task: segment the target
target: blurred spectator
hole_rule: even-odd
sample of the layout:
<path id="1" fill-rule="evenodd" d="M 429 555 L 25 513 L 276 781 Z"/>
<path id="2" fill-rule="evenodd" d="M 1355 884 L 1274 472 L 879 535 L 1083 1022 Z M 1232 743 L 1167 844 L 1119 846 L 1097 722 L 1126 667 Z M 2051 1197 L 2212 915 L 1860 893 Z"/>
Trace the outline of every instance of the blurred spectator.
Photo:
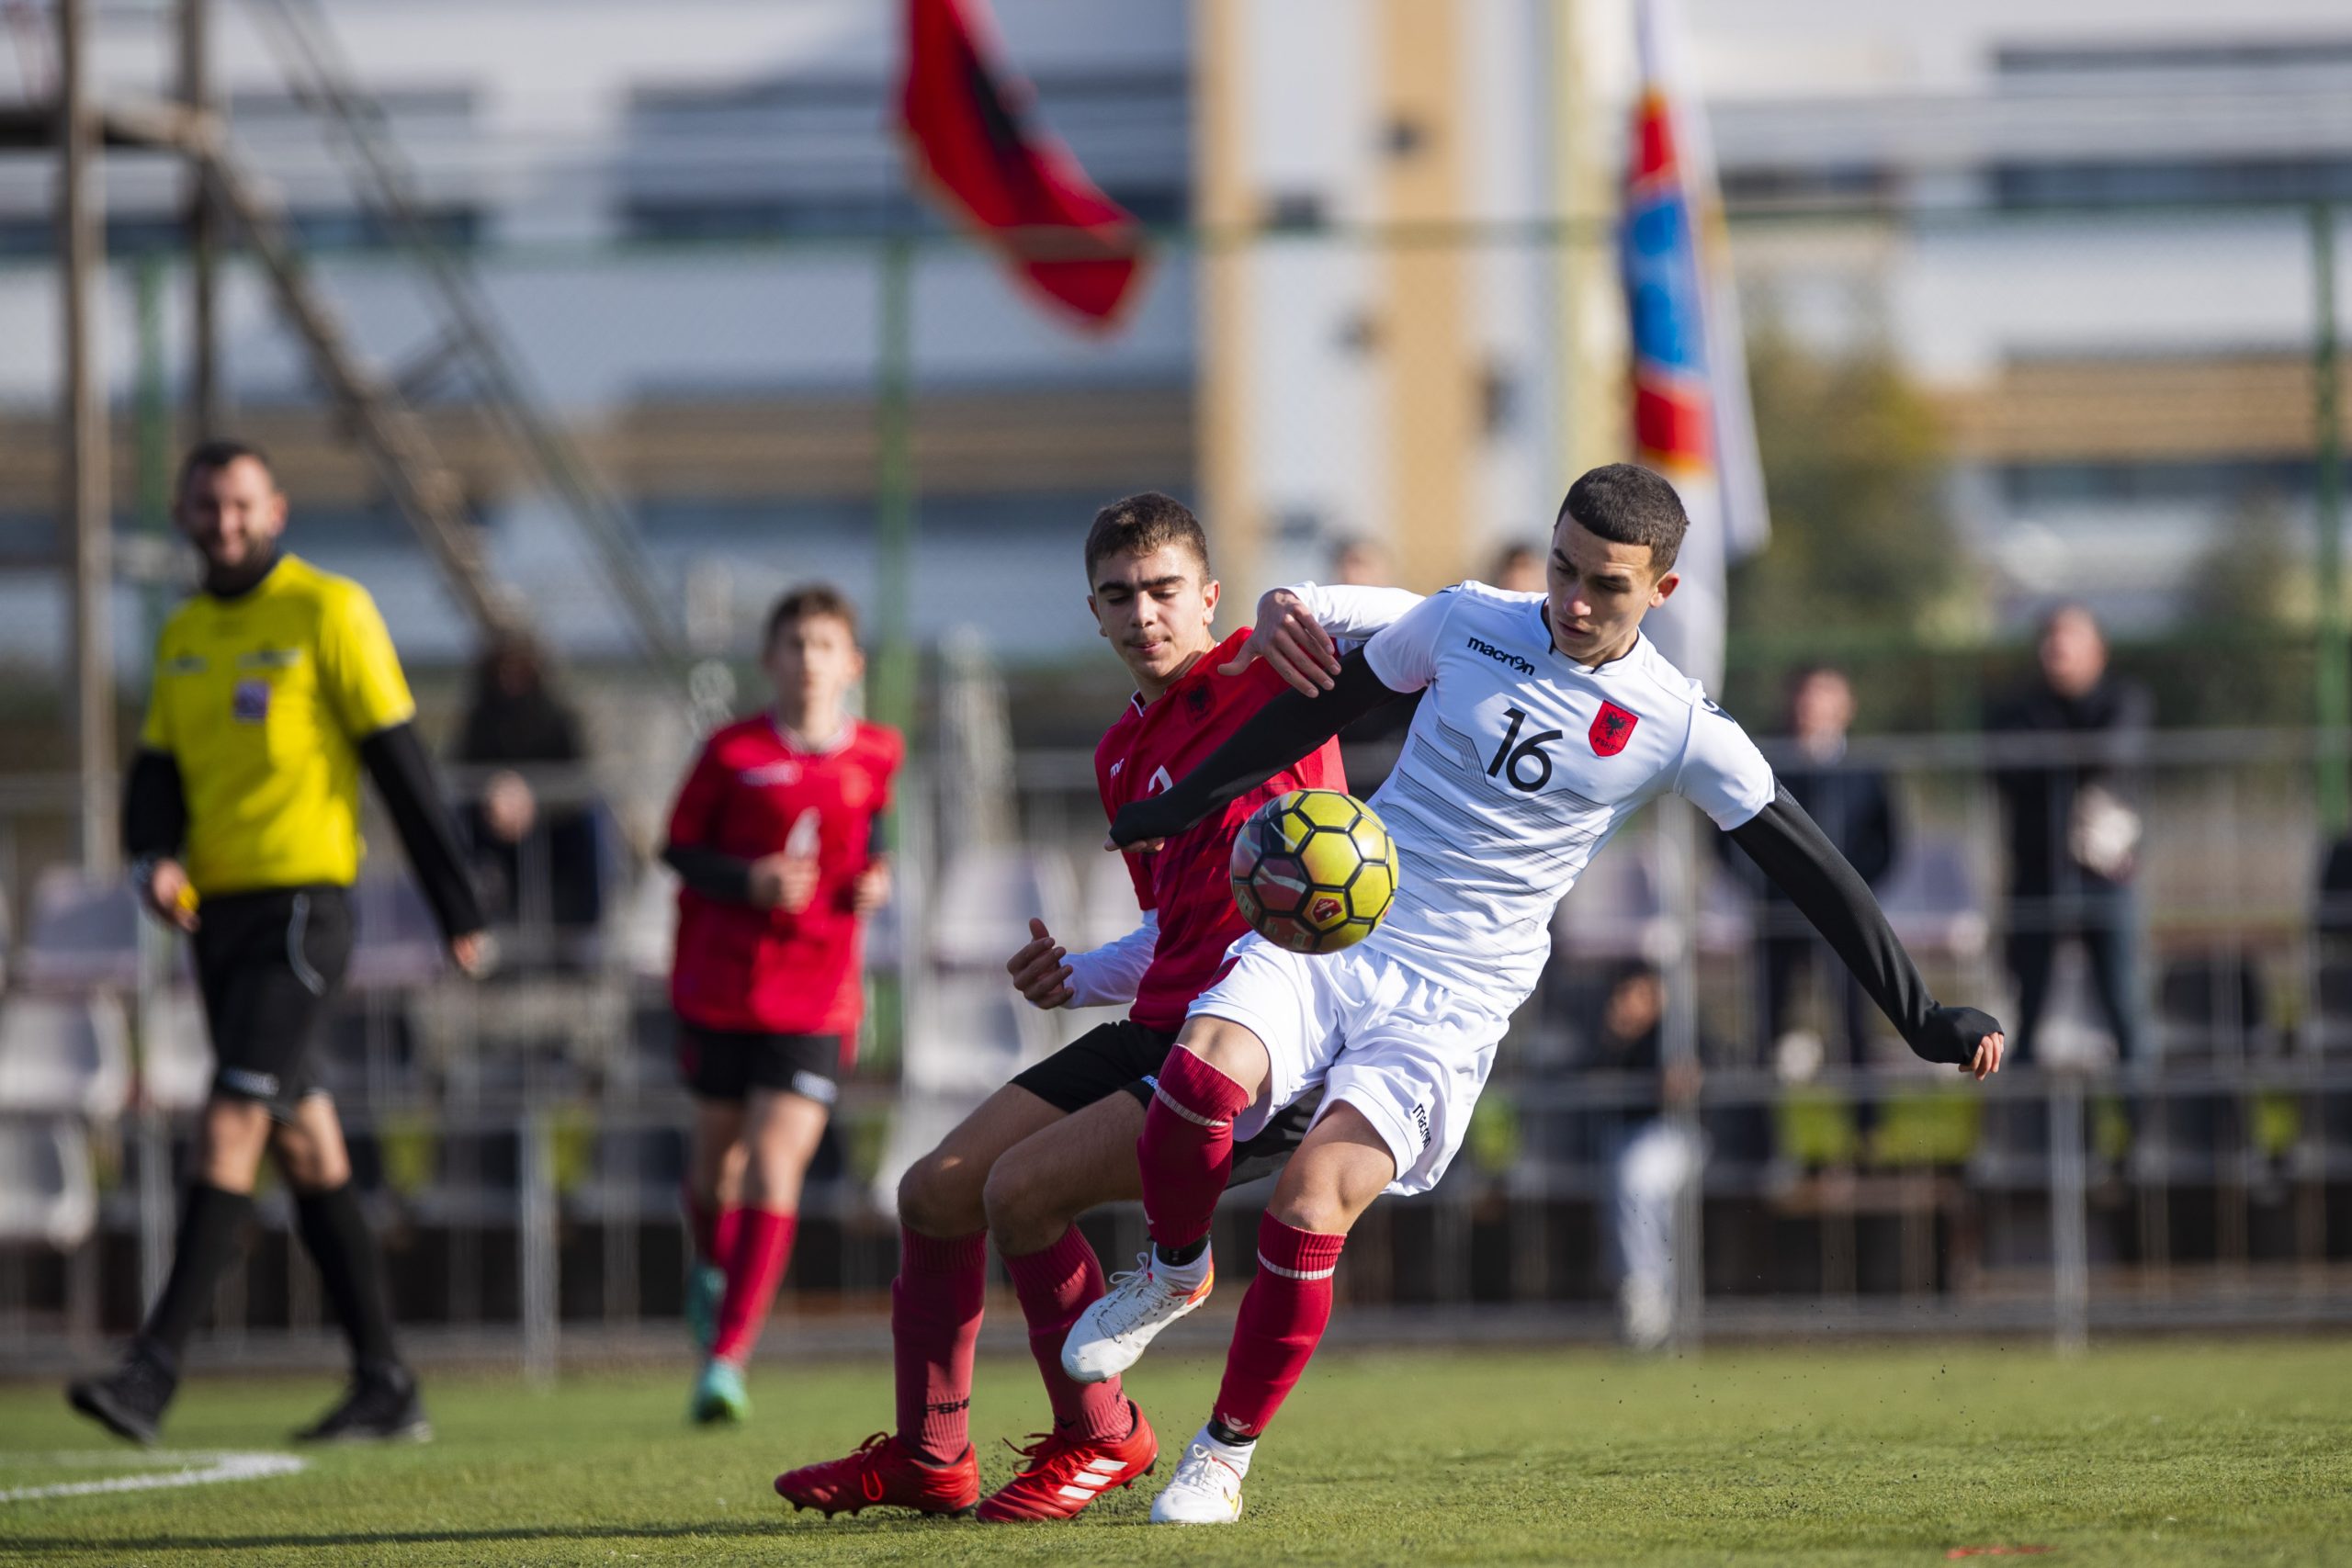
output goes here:
<path id="1" fill-rule="evenodd" d="M 1532 545 L 1516 543 L 1505 547 L 1496 559 L 1489 581 L 1491 586 L 1510 592 L 1542 592 L 1547 588 L 1545 564 L 1542 551 Z"/>
<path id="2" fill-rule="evenodd" d="M 1597 1150 L 1610 1176 L 1606 1220 L 1618 1277 L 1622 1324 L 1626 1339 L 1639 1348 L 1656 1348 L 1672 1334 L 1676 1309 L 1674 1266 L 1677 1202 L 1686 1185 L 1697 1178 L 1702 1160 L 1702 1148 L 1687 1125 L 1669 1119 L 1669 1112 L 1695 1101 L 1702 1076 L 1695 1063 L 1665 1066 L 1661 1052 L 1666 984 L 1657 966 L 1634 960 L 1616 970 L 1605 992 L 1584 1068 L 1593 1073 L 1624 1077 L 1629 1092 L 1614 1095 L 1597 1112 Z"/>
<path id="3" fill-rule="evenodd" d="M 1333 546 L 1330 559 L 1329 582 L 1341 586 L 1385 587 L 1393 585 L 1393 569 L 1386 551 L 1375 542 L 1361 536 L 1340 538 Z"/>
<path id="4" fill-rule="evenodd" d="M 541 656 L 528 638 L 510 636 L 492 644 L 478 663 L 470 705 L 463 719 L 453 761 L 470 767 L 493 766 L 465 814 L 477 878 L 491 919 L 505 925 L 545 919 L 560 940 L 594 928 L 601 916 L 603 892 L 599 839 L 594 805 L 582 795 L 579 770 L 587 759 L 576 715 L 551 691 Z M 519 961 L 532 957 L 526 943 Z"/>
<path id="5" fill-rule="evenodd" d="M 1851 685 L 1843 671 L 1819 664 L 1798 671 L 1789 685 L 1788 725 L 1799 755 L 1778 769 L 1779 780 L 1873 889 L 1881 884 L 1899 854 L 1900 831 L 1887 781 L 1880 771 L 1846 761 L 1848 733 L 1856 709 Z M 1804 1079 L 1828 1056 L 1822 1034 L 1799 1029 L 1797 1005 L 1807 973 L 1836 1000 L 1843 1060 L 1857 1069 L 1867 1066 L 1874 1007 L 1850 973 L 1776 885 L 1760 875 L 1744 855 L 1725 855 L 1757 891 L 1763 925 L 1761 950 L 1765 1025 L 1776 1062 L 1784 1076 Z"/>
<path id="6" fill-rule="evenodd" d="M 2109 674 L 2105 637 L 2087 608 L 2067 604 L 2050 614 L 2039 637 L 2040 679 L 1989 716 L 1987 729 L 2003 736 L 2049 735 L 2057 740 L 2052 761 L 2005 761 L 1993 776 L 2005 809 L 2008 862 L 2007 960 L 2018 989 L 2018 1003 L 2009 1037 L 2010 1063 L 2030 1064 L 2048 997 L 2056 947 L 2061 939 L 2079 938 L 2088 953 L 2095 988 L 2121 1060 L 2132 1061 L 2142 1054 L 2143 1022 L 2137 983 L 2137 919 L 2132 886 L 2142 829 L 2132 773 L 2151 717 L 2151 701 L 2143 687 Z"/>

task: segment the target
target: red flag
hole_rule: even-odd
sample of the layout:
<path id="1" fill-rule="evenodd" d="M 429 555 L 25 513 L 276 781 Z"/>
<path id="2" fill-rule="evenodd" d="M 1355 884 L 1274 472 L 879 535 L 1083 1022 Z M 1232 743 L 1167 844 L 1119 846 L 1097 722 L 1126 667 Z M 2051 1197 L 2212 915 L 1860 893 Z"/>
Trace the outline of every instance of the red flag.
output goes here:
<path id="1" fill-rule="evenodd" d="M 1030 85 L 1003 67 L 984 0 L 908 0 L 908 44 L 900 113 L 918 167 L 944 197 L 1003 245 L 1016 275 L 1091 330 L 1114 325 L 1143 274 L 1142 237 L 1133 216 L 1098 190 L 1063 144 L 1036 122 Z"/>

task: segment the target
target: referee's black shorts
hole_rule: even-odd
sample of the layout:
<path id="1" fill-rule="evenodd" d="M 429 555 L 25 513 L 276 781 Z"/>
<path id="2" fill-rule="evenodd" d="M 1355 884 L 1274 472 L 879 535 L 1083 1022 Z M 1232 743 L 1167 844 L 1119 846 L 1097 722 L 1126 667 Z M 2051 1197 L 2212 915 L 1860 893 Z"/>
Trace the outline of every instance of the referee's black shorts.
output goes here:
<path id="1" fill-rule="evenodd" d="M 1068 1114 L 1116 1093 L 1125 1093 L 1148 1108 L 1155 1091 L 1157 1075 L 1177 1038 L 1176 1032 L 1152 1029 L 1127 1019 L 1097 1026 L 1054 1055 L 1017 1074 L 1011 1082 Z M 1255 1136 L 1236 1145 L 1228 1187 L 1237 1186 L 1279 1171 L 1303 1141 L 1320 1099 L 1318 1093 L 1289 1108 Z"/>
<path id="2" fill-rule="evenodd" d="M 346 970 L 354 940 L 348 892 L 338 886 L 311 886 L 215 895 L 202 899 L 192 945 L 197 976 L 217 1062 L 212 1095 L 263 1103 L 276 1120 L 288 1120 L 304 1096 L 321 1092 L 310 1057 Z"/>

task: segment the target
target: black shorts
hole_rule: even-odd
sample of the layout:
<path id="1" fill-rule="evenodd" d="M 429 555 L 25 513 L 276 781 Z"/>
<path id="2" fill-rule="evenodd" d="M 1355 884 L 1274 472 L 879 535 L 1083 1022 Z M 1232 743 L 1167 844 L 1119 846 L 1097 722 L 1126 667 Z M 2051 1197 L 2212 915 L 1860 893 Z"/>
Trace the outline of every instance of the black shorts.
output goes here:
<path id="1" fill-rule="evenodd" d="M 341 886 L 322 886 L 222 894 L 202 899 L 193 945 L 196 972 L 217 1064 L 211 1092 L 217 1097 L 261 1102 L 279 1120 L 287 1120 L 305 1095 L 323 1092 L 313 1074 L 310 1055 L 346 970 L 354 940 L 348 895 Z"/>
<path id="2" fill-rule="evenodd" d="M 830 1107 L 838 1098 L 843 1042 L 840 1035 L 723 1031 L 707 1028 L 681 1019 L 677 1022 L 677 1052 L 682 1081 L 692 1093 L 702 1098 L 739 1102 L 747 1099 L 753 1089 L 793 1093 Z"/>
<path id="3" fill-rule="evenodd" d="M 1115 1093 L 1126 1093 L 1148 1107 L 1154 1094 L 1157 1076 L 1177 1037 L 1174 1032 L 1150 1029 L 1129 1019 L 1098 1026 L 1047 1058 L 1022 1071 L 1010 1081 L 1068 1114 Z M 1289 1108 L 1255 1136 L 1235 1146 L 1229 1188 L 1277 1172 L 1304 1140 L 1320 1097 L 1317 1094 Z"/>

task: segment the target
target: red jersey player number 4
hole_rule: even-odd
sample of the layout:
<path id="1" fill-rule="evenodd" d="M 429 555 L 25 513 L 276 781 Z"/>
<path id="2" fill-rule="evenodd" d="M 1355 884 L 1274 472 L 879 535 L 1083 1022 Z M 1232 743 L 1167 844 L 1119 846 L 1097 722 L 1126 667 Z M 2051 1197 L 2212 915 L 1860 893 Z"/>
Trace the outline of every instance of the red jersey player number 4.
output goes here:
<path id="1" fill-rule="evenodd" d="M 805 863 L 813 850 L 814 884 L 798 909 L 726 901 L 682 887 L 672 983 L 672 1003 L 682 1019 L 715 1031 L 841 1035 L 845 1059 L 853 1049 L 863 1011 L 863 922 L 854 907 L 856 882 L 873 861 L 876 820 L 889 808 L 904 743 L 894 729 L 857 720 L 828 750 L 805 750 L 766 713 L 725 727 L 710 738 L 682 790 L 670 823 L 669 840 L 753 861 L 776 853 Z"/>

